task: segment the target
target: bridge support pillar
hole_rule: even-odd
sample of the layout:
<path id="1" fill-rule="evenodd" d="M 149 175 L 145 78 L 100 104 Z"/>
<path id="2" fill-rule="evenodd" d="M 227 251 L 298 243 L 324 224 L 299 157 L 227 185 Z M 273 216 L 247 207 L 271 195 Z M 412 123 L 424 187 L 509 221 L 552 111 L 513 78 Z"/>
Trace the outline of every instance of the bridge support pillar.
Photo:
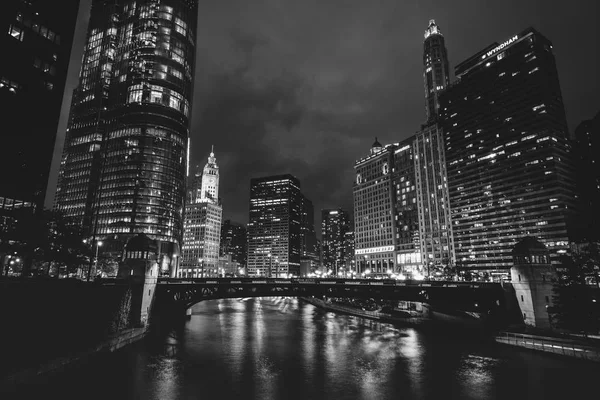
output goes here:
<path id="1" fill-rule="evenodd" d="M 135 326 L 143 327 L 147 325 L 155 294 L 159 271 L 158 256 L 158 244 L 142 233 L 130 239 L 126 246 L 124 259 L 119 266 L 118 277 L 128 279 L 132 285 L 132 295 L 130 315 L 130 321 Z"/>
<path id="2" fill-rule="evenodd" d="M 549 252 L 544 244 L 531 237 L 526 237 L 515 245 L 512 253 L 513 257 L 513 267 L 511 267 L 511 280 L 525 325 L 545 329 L 552 328 L 547 308 L 552 307 L 553 285 L 552 281 L 556 276 L 555 268 L 551 265 Z"/>

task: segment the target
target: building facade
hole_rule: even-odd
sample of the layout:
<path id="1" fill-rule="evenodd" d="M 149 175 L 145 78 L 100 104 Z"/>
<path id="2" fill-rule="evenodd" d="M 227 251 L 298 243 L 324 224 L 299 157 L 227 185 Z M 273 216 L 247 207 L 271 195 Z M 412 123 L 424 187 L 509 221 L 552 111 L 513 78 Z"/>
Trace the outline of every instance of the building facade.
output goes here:
<path id="1" fill-rule="evenodd" d="M 396 263 L 396 231 L 394 187 L 391 173 L 394 163 L 394 152 L 398 147 L 394 145 L 388 145 L 384 148 L 376 139 L 368 156 L 358 160 L 354 165 L 356 176 L 353 191 L 355 227 L 355 248 L 357 273 L 363 276 L 370 275 L 384 275 L 388 269 L 397 270 Z"/>
<path id="2" fill-rule="evenodd" d="M 183 210 L 185 199 L 185 182 L 188 171 L 190 111 L 193 88 L 197 10 L 197 0 L 93 0 L 79 83 L 75 90 L 60 168 L 54 208 L 80 221 L 87 229 L 93 240 L 104 240 L 103 249 L 119 252 L 129 237 L 141 232 L 160 242 L 161 257 L 174 273 L 183 233 Z"/>
<path id="3" fill-rule="evenodd" d="M 253 276 L 273 276 L 287 274 L 299 276 L 302 247 L 302 239 L 303 197 L 300 187 L 300 181 L 294 176 L 288 174 L 251 179 L 248 233 L 248 243 L 247 274 Z"/>
<path id="4" fill-rule="evenodd" d="M 433 19 L 429 23 L 424 35 L 424 44 L 423 61 L 424 69 L 423 73 L 426 105 L 426 117 L 428 123 L 432 123 L 437 119 L 439 108 L 439 94 L 446 88 L 450 81 L 450 73 L 448 56 L 444 37 Z"/>
<path id="5" fill-rule="evenodd" d="M 181 264 L 178 276 L 183 277 L 202 277 L 219 275 L 218 266 L 220 250 L 222 211 L 222 207 L 218 197 L 219 177 L 219 171 L 214 152 L 210 152 L 207 163 L 201 171 L 198 165 L 194 178 L 194 183 L 189 195 L 189 200 L 185 208 L 184 231 Z"/>
<path id="6" fill-rule="evenodd" d="M 221 258 L 230 255 L 233 262 L 237 262 L 241 267 L 245 268 L 247 257 L 247 232 L 246 227 L 242 224 L 234 222 L 230 220 L 225 220 L 222 225 L 221 230 L 220 252 Z"/>
<path id="7" fill-rule="evenodd" d="M 569 225 L 573 218 L 576 206 L 572 156 L 558 76 L 551 42 L 533 29 L 529 28 L 501 43 L 494 43 L 458 65 L 454 70 L 458 81 L 440 94 L 440 111 L 445 139 L 447 172 L 457 264 L 461 269 L 484 270 L 493 274 L 507 275 L 511 264 L 511 249 L 523 236 L 534 236 L 547 246 L 555 259 L 556 254 L 568 251 Z"/>
<path id="8" fill-rule="evenodd" d="M 443 131 L 438 121 L 439 111 L 439 96 L 450 84 L 448 55 L 445 45 L 445 40 L 438 26 L 431 20 L 425 32 L 423 63 L 424 82 L 426 95 L 426 122 L 414 137 L 413 145 L 416 179 L 417 200 L 419 217 L 419 237 L 422 262 L 428 275 L 445 267 L 455 263 L 454 247 L 448 189 Z"/>
<path id="9" fill-rule="evenodd" d="M 0 44 L 6 57 L 0 65 L 0 118 L 2 122 L 2 155 L 0 163 L 0 214 L 25 208 L 43 210 L 43 205 L 61 108 L 80 0 L 3 0 L 0 16 Z"/>
<path id="10" fill-rule="evenodd" d="M 577 160 L 577 177 L 578 191 L 581 196 L 580 209 L 577 227 L 579 234 L 575 239 L 580 242 L 589 241 L 597 242 L 600 241 L 600 231 L 598 228 L 600 221 L 600 111 L 593 119 L 587 120 L 578 125 L 575 131 L 575 141 Z"/>
<path id="11" fill-rule="evenodd" d="M 322 244 L 323 266 L 326 270 L 332 270 L 334 274 L 346 269 L 350 266 L 346 264 L 348 258 L 346 252 L 348 249 L 346 245 L 346 235 L 350 230 L 350 215 L 344 210 L 340 208 L 338 209 L 323 209 L 321 212 L 322 216 L 321 231 Z"/>

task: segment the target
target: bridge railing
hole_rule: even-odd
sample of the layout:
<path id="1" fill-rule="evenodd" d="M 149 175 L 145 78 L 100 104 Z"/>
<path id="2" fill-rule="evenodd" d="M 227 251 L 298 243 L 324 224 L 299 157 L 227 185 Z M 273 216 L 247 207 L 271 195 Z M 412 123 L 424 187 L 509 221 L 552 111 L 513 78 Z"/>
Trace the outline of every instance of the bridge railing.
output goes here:
<path id="1" fill-rule="evenodd" d="M 600 361 L 600 347 L 589 346 L 572 340 L 542 336 L 538 336 L 519 333 L 507 332 L 501 334 L 496 336 L 496 341 L 502 343 L 553 353 L 579 358 L 596 361 Z"/>
<path id="2" fill-rule="evenodd" d="M 421 287 L 425 288 L 432 287 L 465 288 L 488 288 L 501 287 L 496 283 L 443 281 L 392 280 L 394 279 L 338 279 L 316 278 L 246 278 L 159 278 L 158 284 L 200 284 L 211 285 L 215 284 L 234 285 L 240 284 L 245 285 L 249 284 L 254 285 L 298 284 L 321 285 L 359 285 L 372 286 Z"/>

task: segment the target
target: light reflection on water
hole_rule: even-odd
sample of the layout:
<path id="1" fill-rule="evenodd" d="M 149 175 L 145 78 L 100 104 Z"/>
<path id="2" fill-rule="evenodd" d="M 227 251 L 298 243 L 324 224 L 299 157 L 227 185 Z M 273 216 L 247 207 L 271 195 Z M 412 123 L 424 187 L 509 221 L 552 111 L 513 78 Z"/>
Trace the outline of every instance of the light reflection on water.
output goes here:
<path id="1" fill-rule="evenodd" d="M 598 366 L 481 342 L 476 339 L 449 336 L 444 330 L 433 334 L 410 328 L 397 327 L 356 317 L 326 312 L 296 299 L 282 298 L 252 299 L 227 299 L 200 303 L 194 307 L 194 313 L 181 332 L 173 333 L 161 339 L 138 344 L 111 355 L 105 361 L 66 373 L 45 386 L 41 385 L 37 394 L 19 398 L 144 399 L 242 399 L 255 400 L 288 399 L 292 400 L 349 399 L 379 400 L 394 399 L 565 399 L 600 399 L 595 383 L 599 371 Z M 178 350 L 170 354 L 164 350 L 168 342 Z"/>

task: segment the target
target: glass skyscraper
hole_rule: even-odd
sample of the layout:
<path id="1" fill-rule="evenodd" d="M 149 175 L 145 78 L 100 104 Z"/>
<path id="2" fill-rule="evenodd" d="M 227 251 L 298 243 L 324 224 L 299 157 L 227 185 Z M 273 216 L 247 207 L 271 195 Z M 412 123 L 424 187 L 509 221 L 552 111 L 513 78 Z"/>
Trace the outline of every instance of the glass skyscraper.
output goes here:
<path id="1" fill-rule="evenodd" d="M 445 137 L 447 170 L 457 264 L 463 269 L 484 270 L 492 274 L 505 274 L 512 265 L 511 251 L 515 243 L 525 236 L 535 236 L 551 250 L 554 258 L 557 254 L 567 252 L 570 238 L 569 228 L 573 219 L 576 205 L 572 153 L 556 66 L 551 42 L 534 29 L 530 28 L 499 43 L 494 43 L 458 65 L 455 69 L 457 81 L 440 95 L 440 113 Z"/>
<path id="2" fill-rule="evenodd" d="M 302 246 L 302 224 L 304 204 L 299 181 L 296 177 L 288 174 L 259 178 L 255 178 L 251 180 L 248 232 L 248 258 L 247 271 L 249 275 L 275 277 L 276 275 L 291 274 L 299 277 Z"/>
<path id="3" fill-rule="evenodd" d="M 80 220 L 94 240 L 104 240 L 106 250 L 119 251 L 128 238 L 142 232 L 160 243 L 162 260 L 168 264 L 179 255 L 183 226 L 182 218 L 189 153 L 189 124 L 193 88 L 197 11 L 197 0 L 93 0 L 79 83 L 74 93 L 55 200 L 55 208 Z"/>
<path id="4" fill-rule="evenodd" d="M 322 246 L 323 268 L 332 270 L 335 273 L 343 268 L 351 267 L 345 263 L 348 259 L 346 252 L 348 248 L 346 245 L 346 233 L 351 231 L 349 214 L 345 210 L 341 209 L 324 209 L 321 211 L 322 219 L 321 227 Z"/>
<path id="5" fill-rule="evenodd" d="M 0 15 L 0 46 L 3 50 L 3 59 L 0 65 L 0 113 L 2 140 L 2 155 L 0 159 L 0 215 L 26 209 L 30 212 L 35 208 L 42 211 L 65 86 L 68 67 L 80 0 L 3 0 Z"/>

